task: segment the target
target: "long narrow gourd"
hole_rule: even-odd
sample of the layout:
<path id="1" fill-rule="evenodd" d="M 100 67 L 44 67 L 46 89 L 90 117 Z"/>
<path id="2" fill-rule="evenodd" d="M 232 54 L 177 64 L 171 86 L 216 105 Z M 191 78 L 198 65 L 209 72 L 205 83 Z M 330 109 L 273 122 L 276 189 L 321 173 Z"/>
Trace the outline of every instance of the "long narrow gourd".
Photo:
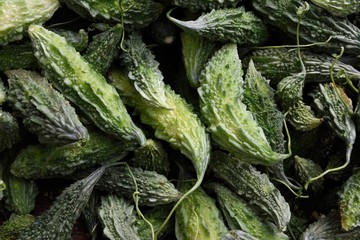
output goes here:
<path id="1" fill-rule="evenodd" d="M 357 0 L 311 0 L 311 2 L 312 2 L 320 7 L 325 9 L 332 14 L 332 15 L 341 17 L 345 17 L 352 14 L 360 12 L 360 2 Z"/>
<path id="2" fill-rule="evenodd" d="M 132 203 L 121 197 L 116 195 L 109 194 L 101 197 L 101 205 L 99 209 L 99 215 L 101 222 L 103 226 L 103 232 L 105 236 L 111 240 L 141 240 L 133 226 L 135 222 L 137 217 Z"/>
<path id="3" fill-rule="evenodd" d="M 120 160 L 124 157 L 131 151 L 135 149 L 137 145 L 132 142 L 115 139 L 104 133 L 99 131 L 100 130 L 89 129 L 89 140 L 84 143 L 77 142 L 73 144 L 61 146 L 55 146 L 51 147 L 43 145 L 31 145 L 19 152 L 11 167 L 11 171 L 14 175 L 19 177 L 37 179 L 68 175 L 79 169 L 83 169 L 94 165 L 110 163 Z"/>
<path id="4" fill-rule="evenodd" d="M 6 112 L 0 109 L 0 152 L 4 150 L 5 149 L 10 148 L 20 141 L 20 134 L 19 129 L 20 131 L 19 125 L 15 117 L 14 117 L 8 112 Z"/>
<path id="5" fill-rule="evenodd" d="M 313 43 L 324 42 L 332 37 L 329 43 L 319 45 L 318 48 L 323 48 L 327 49 L 331 52 L 334 52 L 342 46 L 344 46 L 347 52 L 355 55 L 360 53 L 360 29 L 355 26 L 346 18 L 338 18 L 332 16 L 313 4 L 309 4 L 309 9 L 301 19 L 299 36 L 303 43 L 304 42 Z M 252 4 L 256 11 L 264 17 L 265 21 L 286 32 L 286 33 L 295 37 L 298 20 L 297 11 L 299 7 L 304 6 L 305 1 L 301 0 L 253 0 Z"/>
<path id="6" fill-rule="evenodd" d="M 144 27 L 148 25 L 153 21 L 157 19 L 161 13 L 164 7 L 163 5 L 155 1 L 149 0 L 124 0 L 120 1 L 116 0 L 99 1 L 89 0 L 62 0 L 66 5 L 81 16 L 91 21 L 95 21 L 108 22 L 108 21 L 124 23 L 131 28 L 139 28 Z"/>
<path id="7" fill-rule="evenodd" d="M 168 204 L 177 200 L 181 197 L 181 193 L 175 187 L 166 177 L 153 171 L 148 171 L 133 167 L 128 167 L 124 165 L 116 166 L 106 169 L 102 177 L 98 182 L 96 186 L 97 189 L 124 196 L 131 200 L 133 197 L 134 192 L 137 192 L 139 199 L 139 205 L 155 206 L 160 205 Z M 89 170 L 82 171 L 78 171 L 72 174 L 71 178 L 80 179 L 78 178 L 88 174 Z"/>
<path id="8" fill-rule="evenodd" d="M 216 193 L 216 197 L 219 203 L 220 207 L 227 222 L 231 229 L 236 230 L 242 230 L 250 234 L 255 237 L 260 239 L 273 240 L 287 240 L 290 238 L 280 231 L 273 225 L 268 222 L 263 220 L 263 217 L 259 213 L 257 209 L 251 206 L 241 197 L 224 186 L 218 183 L 211 183 L 210 188 Z"/>
<path id="9" fill-rule="evenodd" d="M 34 223 L 20 234 L 18 240 L 66 240 L 71 239 L 71 234 L 73 226 L 79 217 L 89 198 L 96 183 L 102 175 L 106 167 L 101 167 L 85 178 L 74 183 L 64 190 L 47 210 L 40 216 L 36 218 Z"/>
<path id="10" fill-rule="evenodd" d="M 200 80 L 200 87 L 197 89 L 200 96 L 200 102 L 201 112 L 211 134 L 213 140 L 223 149 L 240 156 L 242 160 L 255 164 L 270 165 L 277 163 L 290 156 L 289 155 L 280 153 L 273 151 L 261 127 L 242 101 L 243 95 L 243 74 L 241 61 L 238 56 L 237 45 L 233 43 L 228 43 L 218 50 L 208 62 L 203 71 Z"/>
<path id="11" fill-rule="evenodd" d="M 171 1 L 173 5 L 194 10 L 209 10 L 221 8 L 234 7 L 240 1 L 238 0 L 173 0 Z"/>
<path id="12" fill-rule="evenodd" d="M 144 134 L 133 122 L 114 87 L 107 83 L 105 78 L 92 67 L 64 38 L 38 25 L 30 25 L 28 32 L 35 50 L 35 55 L 44 71 L 46 76 L 52 83 L 67 98 L 75 104 L 89 116 L 100 129 L 118 138 L 139 142 L 141 146 L 145 141 Z"/>
<path id="13" fill-rule="evenodd" d="M 289 204 L 285 200 L 278 189 L 271 183 L 267 175 L 263 174 L 258 171 L 251 165 L 241 160 L 223 152 L 218 151 L 216 152 L 212 152 L 212 156 L 210 164 L 210 168 L 216 177 L 222 180 L 229 185 L 230 189 L 247 200 L 252 204 L 257 206 L 269 215 L 280 231 L 285 231 L 288 223 L 289 223 L 291 215 Z"/>
<path id="14" fill-rule="evenodd" d="M 209 240 L 218 239 L 228 231 L 221 217 L 220 212 L 215 203 L 215 199 L 211 198 L 201 187 L 191 193 L 186 199 L 185 198 L 176 210 L 175 221 L 175 235 L 178 240 Z M 179 183 L 179 189 L 184 192 L 188 191 L 192 187 L 193 183 L 184 181 L 184 182 Z"/>
<path id="15" fill-rule="evenodd" d="M 285 48 L 269 48 L 265 49 L 258 49 L 253 51 L 248 55 L 247 55 L 243 61 L 247 68 L 248 59 L 252 59 L 257 70 L 266 78 L 270 80 L 272 84 L 277 83 L 284 78 L 291 74 L 296 73 L 301 71 L 301 66 L 298 54 L 293 48 L 289 49 Z M 314 53 L 308 50 L 301 50 L 301 57 L 305 66 L 306 74 L 305 82 L 327 82 L 331 81 L 330 76 L 330 70 L 334 60 L 332 57 L 325 54 L 320 54 Z M 343 70 L 349 78 L 355 80 L 360 78 L 360 71 L 354 68 L 353 66 L 337 60 L 333 67 L 333 74 L 336 81 L 345 80 L 345 74 L 340 74 Z"/>
<path id="16" fill-rule="evenodd" d="M 265 42 L 268 37 L 267 28 L 258 17 L 251 12 L 245 11 L 245 7 L 239 7 L 235 8 L 230 8 L 214 10 L 201 16 L 197 19 L 192 21 L 182 21 L 170 16 L 171 11 L 168 12 L 167 16 L 169 20 L 185 31 L 201 36 L 213 41 L 228 42 L 234 42 L 240 45 L 246 45 L 248 46 L 259 45 Z"/>
<path id="17" fill-rule="evenodd" d="M 0 22 L 2 23 L 0 27 L 0 45 L 5 45 L 10 42 L 22 39 L 30 24 L 41 24 L 45 22 L 51 18 L 55 11 L 59 8 L 60 4 L 58 0 L 2 0 L 0 3 Z"/>
<path id="18" fill-rule="evenodd" d="M 9 86 L 8 101 L 13 110 L 23 118 L 23 122 L 26 128 L 37 135 L 40 142 L 47 145 L 64 145 L 79 141 L 85 141 L 89 138 L 87 129 L 84 127 L 74 109 L 61 93 L 55 90 L 45 78 L 35 72 L 20 69 L 16 70 L 10 70 L 5 73 L 8 77 Z"/>

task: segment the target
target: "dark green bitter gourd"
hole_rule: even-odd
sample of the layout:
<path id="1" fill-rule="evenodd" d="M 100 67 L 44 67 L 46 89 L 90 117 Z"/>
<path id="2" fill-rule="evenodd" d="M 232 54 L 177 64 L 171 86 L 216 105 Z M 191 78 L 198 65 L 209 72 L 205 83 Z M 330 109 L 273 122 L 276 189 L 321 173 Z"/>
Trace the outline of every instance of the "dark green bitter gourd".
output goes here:
<path id="1" fill-rule="evenodd" d="M 0 109 L 0 152 L 6 149 L 13 147 L 16 143 L 20 141 L 20 130 L 19 125 L 15 117 L 9 113 L 4 111 Z"/>
<path id="2" fill-rule="evenodd" d="M 0 79 L 0 106 L 6 101 L 7 89 L 5 87 L 3 82 L 1 78 Z"/>
<path id="3" fill-rule="evenodd" d="M 357 0 L 311 0 L 311 2 L 312 2 L 320 7 L 325 9 L 333 15 L 335 16 L 344 17 L 356 13 L 360 13 L 360 2 Z"/>
<path id="4" fill-rule="evenodd" d="M 17 240 L 20 238 L 18 238 L 20 233 L 25 230 L 35 221 L 35 217 L 33 215 L 27 214 L 25 215 L 15 215 L 3 223 L 0 227 L 0 239 L 7 240 Z"/>
<path id="5" fill-rule="evenodd" d="M 35 54 L 49 81 L 68 99 L 75 104 L 86 114 L 90 117 L 99 128 L 108 133 L 121 139 L 125 139 L 131 141 L 137 141 L 141 145 L 145 143 L 145 138 L 144 134 L 133 122 L 114 87 L 107 83 L 105 78 L 98 72 L 62 37 L 38 25 L 31 25 L 28 32 L 35 50 Z"/>
<path id="6" fill-rule="evenodd" d="M 194 10 L 200 10 L 198 11 L 205 10 L 209 10 L 222 8 L 235 7 L 235 5 L 240 1 L 238 0 L 172 0 L 171 2 L 173 5 Z"/>
<path id="7" fill-rule="evenodd" d="M 64 145 L 79 141 L 85 141 L 89 138 L 87 130 L 80 121 L 74 109 L 61 93 L 55 90 L 45 78 L 35 72 L 19 69 L 17 70 L 10 70 L 6 72 L 9 84 L 8 102 L 16 113 L 23 118 L 23 122 L 26 128 L 37 135 L 40 143 L 48 145 Z"/>
<path id="8" fill-rule="evenodd" d="M 74 225 L 88 201 L 96 182 L 100 179 L 106 167 L 101 167 L 92 173 L 87 177 L 72 184 L 61 193 L 49 208 L 43 214 L 36 218 L 34 222 L 20 234 L 18 240 L 67 240 L 71 239 L 71 233 Z"/>
<path id="9" fill-rule="evenodd" d="M 170 16 L 171 11 L 169 11 L 167 15 L 169 20 L 185 31 L 208 39 L 212 41 L 219 41 L 224 43 L 229 42 L 233 42 L 242 45 L 250 46 L 259 45 L 265 42 L 268 37 L 267 29 L 264 23 L 254 14 L 252 12 L 246 11 L 244 7 L 237 7 L 239 8 L 214 9 L 210 12 L 204 14 L 195 20 L 191 21 L 182 21 Z"/>
<path id="10" fill-rule="evenodd" d="M 296 155 L 294 157 L 295 162 L 294 166 L 296 175 L 298 180 L 303 184 L 306 184 L 307 181 L 313 177 L 320 175 L 323 171 L 321 167 L 313 161 L 312 160 L 303 158 Z M 318 191 L 322 189 L 323 185 L 324 179 L 321 178 L 314 182 L 310 185 L 310 189 L 313 191 Z"/>

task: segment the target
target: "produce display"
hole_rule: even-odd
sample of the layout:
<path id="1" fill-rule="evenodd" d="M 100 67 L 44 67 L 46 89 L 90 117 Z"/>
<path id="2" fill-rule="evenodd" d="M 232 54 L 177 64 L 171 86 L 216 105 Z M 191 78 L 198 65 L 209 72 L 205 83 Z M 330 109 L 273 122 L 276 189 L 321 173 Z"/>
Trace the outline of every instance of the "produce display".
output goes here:
<path id="1" fill-rule="evenodd" d="M 0 240 L 11 240 L 321 240 L 360 240 L 360 143 L 356 136 L 360 126 L 360 2 L 355 0 L 52 0 L 0 0 Z"/>

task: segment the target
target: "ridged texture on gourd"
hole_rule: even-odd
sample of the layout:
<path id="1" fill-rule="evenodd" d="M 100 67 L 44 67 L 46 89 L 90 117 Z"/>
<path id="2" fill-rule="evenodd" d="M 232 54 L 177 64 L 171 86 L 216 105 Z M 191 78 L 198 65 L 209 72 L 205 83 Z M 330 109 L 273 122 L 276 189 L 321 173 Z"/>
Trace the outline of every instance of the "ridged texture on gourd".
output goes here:
<path id="1" fill-rule="evenodd" d="M 176 210 L 175 219 L 175 235 L 178 240 L 188 240 L 192 239 L 197 240 L 209 240 L 218 239 L 228 231 L 222 219 L 221 214 L 215 203 L 215 200 L 212 198 L 200 187 L 189 195 L 188 197 L 184 199 Z M 179 183 L 179 189 L 184 192 L 186 192 L 194 185 L 190 182 L 183 182 Z"/>
<path id="2" fill-rule="evenodd" d="M 203 118 L 207 124 L 213 140 L 223 149 L 238 155 L 245 161 L 257 164 L 271 165 L 285 159 L 289 155 L 278 153 L 273 151 L 261 127 L 243 102 L 243 77 L 242 65 L 237 52 L 237 45 L 233 43 L 228 43 L 214 54 L 205 67 L 200 78 L 200 87 L 197 89 L 200 96 L 200 105 Z"/>
<path id="3" fill-rule="evenodd" d="M 93 67 L 100 73 L 105 76 L 106 73 L 114 59 L 117 57 L 120 51 L 120 47 L 119 45 L 123 32 L 123 30 L 120 24 L 118 24 L 106 31 L 93 36 L 92 40 L 83 56 L 85 60 L 92 64 Z"/>
<path id="4" fill-rule="evenodd" d="M 288 109 L 303 99 L 303 90 L 305 83 L 306 72 L 304 71 L 300 71 L 302 72 L 292 74 L 282 79 L 277 85 L 276 93 L 277 97 L 281 102 L 285 109 Z"/>
<path id="5" fill-rule="evenodd" d="M 134 205 L 129 202 L 123 198 L 116 195 L 109 194 L 101 197 L 101 205 L 99 209 L 99 216 L 103 226 L 103 232 L 105 236 L 111 240 L 140 240 L 139 236 L 133 226 L 137 218 L 136 213 L 134 209 Z"/>
<path id="6" fill-rule="evenodd" d="M 75 104 L 89 116 L 99 128 L 108 133 L 121 139 L 126 139 L 130 141 L 138 141 L 141 145 L 145 142 L 145 138 L 144 134 L 133 122 L 114 87 L 107 83 L 105 78 L 98 72 L 62 37 L 38 25 L 31 25 L 28 32 L 35 50 L 35 54 L 49 81 L 67 98 Z"/>
<path id="7" fill-rule="evenodd" d="M 355 124 L 352 118 L 353 109 L 351 100 L 346 94 L 342 88 L 336 85 L 331 83 L 327 84 L 319 84 L 319 87 L 312 92 L 311 95 L 313 97 L 315 106 L 326 122 L 334 131 L 339 138 L 340 138 L 350 147 L 354 144 L 356 136 L 356 131 Z"/>
<path id="8" fill-rule="evenodd" d="M 342 192 L 340 196 L 339 206 L 341 219 L 341 227 L 346 231 L 351 230 L 360 225 L 360 202 L 359 198 L 360 186 L 360 172 L 355 172 L 345 183 Z"/>
<path id="9" fill-rule="evenodd" d="M 290 220 L 291 214 L 289 205 L 276 187 L 270 181 L 266 174 L 263 174 L 255 169 L 252 165 L 242 161 L 243 159 L 236 158 L 228 154 L 218 151 L 212 153 L 212 156 L 210 164 L 210 168 L 216 177 L 224 181 L 233 191 L 247 200 L 252 204 L 257 206 L 270 216 L 271 219 L 281 231 L 285 231 L 286 227 Z"/>
<path id="10" fill-rule="evenodd" d="M 228 42 L 234 42 L 240 45 L 258 45 L 265 42 L 268 37 L 267 28 L 259 18 L 251 12 L 247 11 L 242 7 L 232 8 L 213 10 L 210 12 L 204 14 L 197 19 L 192 21 L 182 21 L 171 17 L 168 12 L 168 16 L 169 20 L 181 28 L 185 31 L 201 36 L 213 41 Z"/>
<path id="11" fill-rule="evenodd" d="M 244 82 L 243 89 L 244 87 L 243 97 L 243 101 L 258 123 L 263 130 L 265 135 L 271 146 L 274 151 L 281 153 L 285 152 L 285 144 L 283 132 L 283 122 L 284 116 L 278 108 L 275 101 L 274 94 L 274 90 L 270 86 L 268 80 L 262 76 L 260 72 L 256 69 L 252 60 L 250 60 Z"/>
<path id="12" fill-rule="evenodd" d="M 89 140 L 84 143 L 80 143 L 78 142 L 70 145 L 50 147 L 43 145 L 31 145 L 19 152 L 11 167 L 11 171 L 15 176 L 35 179 L 69 175 L 77 169 L 81 169 L 99 164 L 104 164 L 118 161 L 124 157 L 128 153 L 136 148 L 132 142 L 117 140 L 97 130 L 89 130 Z"/>
<path id="13" fill-rule="evenodd" d="M 124 46 L 127 51 L 122 54 L 122 59 L 127 71 L 129 79 L 133 81 L 133 84 L 136 90 L 147 103 L 155 107 L 164 108 L 171 108 L 166 101 L 165 92 L 165 85 L 163 81 L 163 76 L 159 68 L 159 62 L 155 61 L 155 57 L 152 53 L 143 42 L 140 33 L 137 32 L 130 35 L 128 39 L 124 42 Z"/>
<path id="14" fill-rule="evenodd" d="M 311 2 L 312 2 L 320 7 L 325 9 L 333 15 L 336 16 L 345 17 L 352 14 L 360 12 L 360 1 L 356 0 L 311 0 Z"/>
<path id="15" fill-rule="evenodd" d="M 39 68 L 36 58 L 34 55 L 33 49 L 31 45 L 29 44 L 9 44 L 0 48 L 0 71 L 3 71 L 11 69 L 35 69 Z"/>
<path id="16" fill-rule="evenodd" d="M 179 7 L 188 8 L 192 10 L 209 10 L 221 8 L 231 7 L 235 7 L 235 5 L 240 1 L 238 0 L 172 0 L 172 4 Z"/>
<path id="17" fill-rule="evenodd" d="M 0 20 L 1 24 L 0 29 L 0 45 L 5 45 L 10 42 L 22 39 L 29 25 L 34 24 L 41 24 L 45 22 L 52 17 L 55 11 L 59 8 L 60 4 L 58 0 L 2 0 L 0 3 Z"/>
<path id="18" fill-rule="evenodd" d="M 294 157 L 295 162 L 294 166 L 296 175 L 298 180 L 303 184 L 304 184 L 312 178 L 317 176 L 321 174 L 323 171 L 321 167 L 313 161 L 312 160 L 303 158 L 296 155 Z M 310 189 L 314 191 L 318 191 L 322 189 L 324 180 L 325 179 L 321 178 L 310 184 Z"/>
<path id="19" fill-rule="evenodd" d="M 160 141 L 151 139 L 147 139 L 146 144 L 141 147 L 137 148 L 134 152 L 134 156 L 127 162 L 132 166 L 141 168 L 144 170 L 154 171 L 160 174 L 167 176 L 170 171 L 170 159 L 168 158 L 168 154 L 163 145 Z"/>
<path id="20" fill-rule="evenodd" d="M 109 77 L 114 85 L 118 90 L 123 100 L 127 103 L 135 107 L 140 114 L 141 120 L 144 123 L 151 126 L 155 129 L 155 136 L 170 143 L 173 148 L 179 150 L 192 161 L 198 177 L 204 176 L 208 163 L 210 155 L 210 140 L 203 125 L 196 114 L 193 112 L 191 107 L 177 94 L 166 84 L 164 87 L 166 105 L 170 108 L 156 107 L 151 104 L 138 93 L 127 75 L 119 70 L 113 69 L 110 73 Z"/>
<path id="21" fill-rule="evenodd" d="M 80 121 L 74 109 L 61 93 L 55 90 L 45 78 L 35 72 L 19 69 L 17 70 L 10 70 L 5 73 L 8 77 L 9 86 L 8 101 L 14 111 L 22 117 L 25 127 L 38 136 L 39 142 L 48 145 L 63 145 L 79 141 L 85 141 L 89 138 L 87 130 Z"/>
<path id="22" fill-rule="evenodd" d="M 275 240 L 287 240 L 289 239 L 286 235 L 282 233 L 272 224 L 268 222 L 263 220 L 263 216 L 260 215 L 258 210 L 249 204 L 241 197 L 224 186 L 220 184 L 216 183 L 211 183 L 210 187 L 216 193 L 216 197 L 219 203 L 220 209 L 221 209 L 226 220 L 231 229 L 236 230 L 242 230 L 260 239 Z"/>
<path id="23" fill-rule="evenodd" d="M 13 117 L 10 113 L 3 111 L 0 108 L 0 152 L 7 148 L 10 148 L 15 144 L 20 141 L 19 125 L 15 117 Z"/>
<path id="24" fill-rule="evenodd" d="M 220 240 L 240 240 L 238 239 L 245 240 L 261 240 L 257 238 L 248 233 L 241 230 L 231 230 L 225 234 Z"/>
<path id="25" fill-rule="evenodd" d="M 243 61 L 246 68 L 249 57 L 252 59 L 257 70 L 266 78 L 271 80 L 271 83 L 277 83 L 282 79 L 291 74 L 297 73 L 301 71 L 301 66 L 297 52 L 295 49 L 275 48 L 268 49 L 260 49 L 252 51 Z M 324 54 L 317 54 L 307 50 L 301 50 L 301 57 L 305 66 L 306 72 L 306 82 L 330 82 L 330 70 L 334 60 L 332 57 Z M 348 77 L 355 80 L 360 78 L 360 72 L 352 66 L 337 60 L 333 67 L 333 75 L 335 80 L 345 80 L 344 74 L 339 74 L 343 69 Z"/>
<path id="26" fill-rule="evenodd" d="M 311 106 L 305 105 L 304 101 L 299 101 L 293 105 L 289 110 L 287 117 L 287 119 L 296 130 L 304 131 L 308 131 L 313 129 L 317 127 L 323 122 L 322 118 L 320 118 L 316 117 L 310 107 Z"/>
<path id="27" fill-rule="evenodd" d="M 16 177 L 9 173 L 7 173 L 5 179 L 7 195 L 7 203 L 11 210 L 13 212 L 20 215 L 24 215 L 29 214 L 34 210 L 36 198 L 38 194 L 38 189 L 34 181 Z"/>
<path id="28" fill-rule="evenodd" d="M 122 1 L 114 0 L 101 1 L 93 0 L 62 0 L 66 5 L 81 16 L 88 19 L 92 21 L 109 21 L 124 22 L 124 24 L 128 25 L 132 28 L 138 28 L 145 27 L 158 18 L 164 8 L 162 4 L 155 2 L 151 0 L 126 0 Z"/>
<path id="29" fill-rule="evenodd" d="M 67 42 L 73 46 L 76 50 L 76 51 L 80 52 L 86 49 L 88 45 L 89 37 L 87 33 L 84 29 L 81 29 L 77 32 L 75 31 L 58 28 L 51 28 L 51 31 L 65 38 Z"/>
<path id="30" fill-rule="evenodd" d="M 35 221 L 35 217 L 32 215 L 29 214 L 25 215 L 16 215 L 4 222 L 0 227 L 0 239 L 7 240 L 18 240 L 19 234 L 26 229 Z"/>
<path id="31" fill-rule="evenodd" d="M 310 43 L 325 42 L 331 35 L 332 39 L 328 44 L 317 45 L 317 48 L 328 48 L 330 52 L 336 51 L 338 49 L 343 46 L 352 54 L 360 54 L 360 30 L 346 18 L 337 18 L 329 14 L 313 4 L 309 4 L 310 8 L 304 15 L 300 23 L 300 27 L 299 36 L 301 40 Z M 301 0 L 253 0 L 252 4 L 259 14 L 263 16 L 267 22 L 295 37 L 299 16 L 298 18 L 297 11 L 300 6 L 304 6 L 305 1 Z"/>
<path id="32" fill-rule="evenodd" d="M 72 228 L 88 201 L 94 187 L 99 178 L 101 177 L 105 169 L 104 167 L 98 169 L 85 178 L 74 183 L 64 190 L 63 191 L 46 211 L 40 216 L 35 219 L 35 222 L 22 232 L 17 240 L 66 240 L 71 239 Z"/>
<path id="33" fill-rule="evenodd" d="M 140 168 L 131 167 L 121 166 L 116 166 L 106 169 L 106 170 L 102 178 L 97 182 L 96 188 L 105 191 L 118 194 L 119 195 L 124 196 L 131 200 L 133 199 L 133 193 L 136 191 L 135 180 L 138 188 L 139 204 L 141 205 L 154 206 L 166 204 L 176 201 L 181 197 L 181 194 L 169 180 L 164 176 L 153 171 L 147 171 Z M 88 174 L 88 171 L 80 172 L 79 171 L 74 173 L 72 177 L 77 179 L 82 176 Z"/>
<path id="34" fill-rule="evenodd" d="M 7 91 L 1 78 L 0 79 L 0 105 L 6 101 L 6 94 L 7 96 L 6 91 Z"/>
<path id="35" fill-rule="evenodd" d="M 217 44 L 214 42 L 202 37 L 196 35 L 191 33 L 183 32 L 180 34 L 182 45 L 182 52 L 183 60 L 188 81 L 192 87 L 199 87 L 199 77 L 202 70 L 209 58 L 213 53 Z"/>

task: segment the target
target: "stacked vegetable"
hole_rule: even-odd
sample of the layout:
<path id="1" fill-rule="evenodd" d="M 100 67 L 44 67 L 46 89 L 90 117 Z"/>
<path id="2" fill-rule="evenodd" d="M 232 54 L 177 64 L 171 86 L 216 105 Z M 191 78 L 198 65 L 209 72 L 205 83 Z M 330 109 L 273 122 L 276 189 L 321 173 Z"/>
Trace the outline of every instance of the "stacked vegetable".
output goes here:
<path id="1" fill-rule="evenodd" d="M 360 153 L 356 136 L 360 121 L 359 81 L 360 77 L 360 4 L 356 1 L 254 0 L 250 1 L 224 0 L 191 1 L 187 0 L 156 1 L 142 0 L 103 1 L 97 0 L 43 0 L 39 1 L 3 0 L 0 5 L 0 193 L 2 220 L 0 239 L 77 239 L 74 228 L 77 223 L 88 227 L 83 234 L 84 239 L 177 239 L 181 240 L 204 239 L 360 239 L 360 176 L 357 159 Z M 49 206 L 41 206 L 44 199 L 49 199 Z"/>

